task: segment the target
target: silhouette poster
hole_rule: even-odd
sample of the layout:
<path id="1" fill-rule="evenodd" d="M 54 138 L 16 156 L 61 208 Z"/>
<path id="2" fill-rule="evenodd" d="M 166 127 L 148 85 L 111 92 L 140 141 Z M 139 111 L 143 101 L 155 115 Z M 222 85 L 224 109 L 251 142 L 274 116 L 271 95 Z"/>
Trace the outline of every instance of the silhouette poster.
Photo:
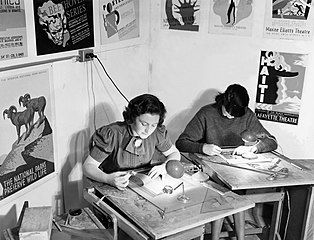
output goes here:
<path id="1" fill-rule="evenodd" d="M 294 40 L 311 40 L 313 36 L 313 24 L 314 20 L 313 15 L 313 7 L 312 0 L 266 0 L 266 8 L 264 24 L 264 37 Z"/>
<path id="2" fill-rule="evenodd" d="M 199 31 L 200 17 L 200 4 L 201 0 L 161 0 L 161 16 L 162 14 L 161 21 L 162 21 L 161 26 L 162 29 L 185 30 L 186 31 Z"/>
<path id="3" fill-rule="evenodd" d="M 27 56 L 27 39 L 26 30 L 25 11 L 24 0 L 18 1 L 0 1 L 0 60 L 7 60 L 25 57 Z"/>
<path id="4" fill-rule="evenodd" d="M 261 51 L 257 88 L 255 113 L 259 119 L 296 125 L 298 124 L 299 117 L 299 113 L 301 106 L 301 101 L 308 56 L 307 54 L 287 53 L 271 51 Z"/>
<path id="5" fill-rule="evenodd" d="M 37 55 L 41 55 L 62 52 L 79 49 L 94 47 L 93 13 L 93 1 L 87 0 L 74 1 L 52 0 L 33 0 L 35 29 L 36 39 Z"/>
<path id="6" fill-rule="evenodd" d="M 139 0 L 121 0 L 117 1 L 105 0 L 101 0 L 99 4 L 100 8 L 100 20 L 101 44 L 104 45 L 110 43 L 120 42 L 121 41 L 139 37 Z"/>
<path id="7" fill-rule="evenodd" d="M 24 189 L 28 188 L 55 171 L 53 142 L 52 115 L 50 91 L 50 68 L 45 68 L 29 70 L 29 71 L 14 70 L 14 72 L 3 74 L 0 78 L 0 94 L 2 98 L 0 106 L 3 117 L 0 123 L 1 138 L 0 155 L 0 203 L 6 198 Z"/>
<path id="8" fill-rule="evenodd" d="M 252 32 L 253 12 L 253 0 L 210 0 L 209 19 L 209 33 L 218 34 L 226 34 L 246 36 L 250 36 Z"/>

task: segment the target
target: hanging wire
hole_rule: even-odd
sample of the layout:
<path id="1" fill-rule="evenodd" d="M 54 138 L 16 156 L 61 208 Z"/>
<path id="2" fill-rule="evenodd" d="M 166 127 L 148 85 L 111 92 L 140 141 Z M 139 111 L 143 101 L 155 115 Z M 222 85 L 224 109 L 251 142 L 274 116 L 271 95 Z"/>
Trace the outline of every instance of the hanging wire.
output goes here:
<path id="1" fill-rule="evenodd" d="M 112 83 L 117 90 L 124 99 L 129 103 L 129 100 L 127 98 L 121 91 L 110 76 L 106 70 L 103 64 L 97 56 L 98 55 L 91 54 L 90 57 L 94 58 L 92 57 L 96 58 L 102 67 L 105 73 Z"/>

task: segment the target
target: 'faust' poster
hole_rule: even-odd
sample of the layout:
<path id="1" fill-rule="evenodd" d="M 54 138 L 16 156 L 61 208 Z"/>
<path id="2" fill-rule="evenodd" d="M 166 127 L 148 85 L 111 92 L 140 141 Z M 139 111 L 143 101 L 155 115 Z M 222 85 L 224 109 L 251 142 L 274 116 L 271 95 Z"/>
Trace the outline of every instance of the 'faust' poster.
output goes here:
<path id="1" fill-rule="evenodd" d="M 257 88 L 255 113 L 259 119 L 296 125 L 298 124 L 299 114 L 301 106 L 301 100 L 302 94 L 308 55 L 306 54 L 287 53 L 271 51 L 261 51 L 260 63 Z"/>
<path id="2" fill-rule="evenodd" d="M 311 40 L 313 35 L 313 24 L 314 20 L 313 17 L 312 0 L 266 0 L 266 7 L 264 27 L 264 37 L 273 38 L 285 39 L 298 40 Z"/>

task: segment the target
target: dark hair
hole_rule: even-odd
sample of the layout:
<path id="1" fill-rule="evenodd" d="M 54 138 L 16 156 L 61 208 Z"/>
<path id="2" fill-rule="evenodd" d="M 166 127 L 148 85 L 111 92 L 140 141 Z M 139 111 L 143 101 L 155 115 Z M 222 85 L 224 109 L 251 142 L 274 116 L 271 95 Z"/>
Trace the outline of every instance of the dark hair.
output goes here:
<path id="1" fill-rule="evenodd" d="M 161 126 L 163 123 L 165 118 L 166 110 L 164 105 L 156 96 L 149 94 L 143 94 L 134 98 L 130 101 L 128 105 L 123 112 L 123 116 L 126 123 L 130 124 L 134 123 L 136 117 L 146 113 L 159 115 L 159 119 L 158 126 Z"/>
<path id="2" fill-rule="evenodd" d="M 228 87 L 224 93 L 222 93 L 218 94 L 215 98 L 216 103 L 218 106 L 220 111 L 221 111 L 221 107 L 224 106 L 227 112 L 231 115 L 235 117 L 240 117 L 244 115 L 248 106 L 249 100 L 249 96 L 246 89 L 242 86 L 238 84 L 233 84 L 229 86 Z"/>

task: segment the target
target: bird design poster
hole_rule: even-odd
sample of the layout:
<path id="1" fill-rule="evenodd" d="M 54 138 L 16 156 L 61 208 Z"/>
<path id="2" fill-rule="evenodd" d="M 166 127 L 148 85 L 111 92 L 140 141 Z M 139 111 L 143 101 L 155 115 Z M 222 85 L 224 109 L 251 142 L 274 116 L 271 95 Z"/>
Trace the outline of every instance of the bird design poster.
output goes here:
<path id="1" fill-rule="evenodd" d="M 3 116 L 0 122 L 1 139 L 0 154 L 0 205 L 7 197 L 15 195 L 22 190 L 30 189 L 30 186 L 35 186 L 39 183 L 41 179 L 45 179 L 55 171 L 54 157 L 52 117 L 52 99 L 50 95 L 50 85 L 51 65 L 44 68 L 35 67 L 31 70 L 14 70 L 1 75 L 0 80 L 0 93 L 2 100 L 0 103 L 0 108 Z"/>
<path id="2" fill-rule="evenodd" d="M 225 34 L 245 36 L 249 36 L 252 34 L 253 10 L 253 0 L 210 0 L 209 19 L 209 33 L 220 34 Z"/>
<path id="3" fill-rule="evenodd" d="M 180 30 L 189 31 L 199 31 L 200 17 L 200 0 L 161 0 L 161 28 L 164 29 Z"/>
<path id="4" fill-rule="evenodd" d="M 7 60 L 25 57 L 28 55 L 27 50 L 27 39 L 26 30 L 25 11 L 24 0 L 18 1 L 0 1 L 0 60 Z"/>
<path id="5" fill-rule="evenodd" d="M 264 24 L 264 37 L 270 38 L 274 38 L 294 40 L 311 40 L 313 36 L 313 7 L 312 0 L 266 0 L 266 8 Z"/>
<path id="6" fill-rule="evenodd" d="M 272 51 L 261 51 L 259 70 L 257 88 L 255 113 L 259 119 L 264 120 L 296 125 L 298 124 L 300 108 L 301 108 L 301 101 L 306 69 L 308 58 L 308 54 L 288 53 Z"/>
<path id="7" fill-rule="evenodd" d="M 139 0 L 123 0 L 115 1 L 105 0 L 101 0 L 99 4 L 100 4 L 100 20 L 101 44 L 104 45 L 110 43 L 114 43 L 129 39 L 138 38 L 139 36 Z"/>

